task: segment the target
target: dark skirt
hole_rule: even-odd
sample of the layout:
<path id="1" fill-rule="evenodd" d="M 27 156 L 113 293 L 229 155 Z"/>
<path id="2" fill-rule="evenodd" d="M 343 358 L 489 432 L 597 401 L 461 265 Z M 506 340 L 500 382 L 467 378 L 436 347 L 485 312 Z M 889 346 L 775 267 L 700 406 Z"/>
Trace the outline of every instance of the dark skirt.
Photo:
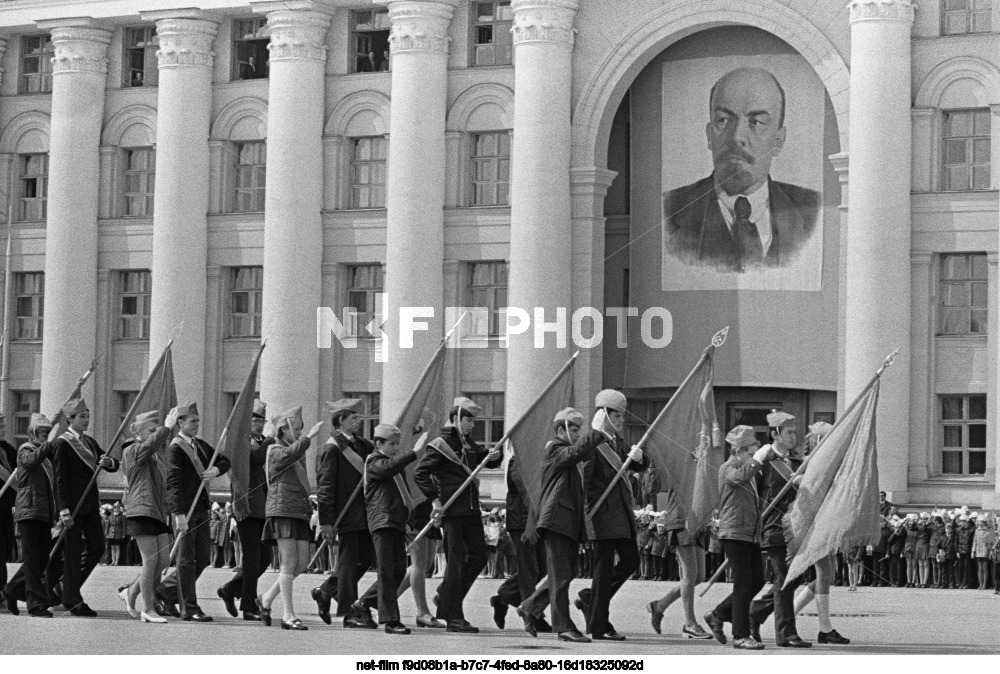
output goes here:
<path id="1" fill-rule="evenodd" d="M 415 532 L 421 531 L 427 524 L 430 520 L 430 515 L 432 511 L 432 506 L 430 501 L 425 500 L 414 507 L 409 519 L 408 524 Z M 439 527 L 432 527 L 425 537 L 430 540 L 442 540 L 442 534 Z"/>
<path id="2" fill-rule="evenodd" d="M 302 519 L 286 517 L 267 517 L 261 539 L 274 545 L 278 539 L 288 539 L 308 541 L 312 540 L 312 532 L 307 521 Z"/>
<path id="3" fill-rule="evenodd" d="M 135 536 L 157 536 L 166 534 L 170 535 L 170 528 L 163 522 L 152 517 L 145 516 L 127 517 L 127 530 L 130 535 Z"/>

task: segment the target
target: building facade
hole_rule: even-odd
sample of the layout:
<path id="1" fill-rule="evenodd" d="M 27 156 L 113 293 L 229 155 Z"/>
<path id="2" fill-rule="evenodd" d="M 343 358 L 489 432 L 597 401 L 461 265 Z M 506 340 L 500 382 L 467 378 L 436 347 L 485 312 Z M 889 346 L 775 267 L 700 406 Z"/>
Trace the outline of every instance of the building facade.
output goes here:
<path id="1" fill-rule="evenodd" d="M 12 234 L 5 297 L 3 406 L 11 436 L 23 435 L 31 411 L 54 412 L 96 355 L 102 360 L 85 392 L 92 403 L 94 437 L 109 440 L 156 358 L 172 339 L 179 397 L 201 403 L 205 438 L 217 438 L 262 338 L 267 338 L 258 391 L 274 410 L 302 404 L 316 416 L 327 399 L 358 395 L 374 418 L 394 419 L 446 330 L 445 306 L 485 307 L 460 328 L 461 348 L 449 351 L 443 398 L 469 394 L 485 409 L 476 433 L 495 442 L 571 355 L 578 313 L 586 335 L 603 332 L 601 344 L 582 349 L 574 370 L 575 405 L 589 411 L 595 391 L 614 386 L 630 395 L 630 433 L 637 437 L 679 384 L 716 329 L 732 326 L 715 369 L 717 415 L 723 425 L 760 424 L 769 409 L 785 408 L 806 424 L 837 418 L 894 348 L 901 351 L 883 379 L 878 417 L 880 483 L 895 503 L 1000 507 L 997 443 L 1000 184 L 1000 14 L 988 0 L 854 0 L 848 5 L 802 1 L 409 0 L 199 0 L 5 0 L 0 3 L 0 187 Z M 771 180 L 804 183 L 820 196 L 813 246 L 796 273 L 719 278 L 695 270 L 669 275 L 663 195 L 711 165 L 705 148 L 711 85 L 726 71 L 745 64 L 767 69 L 779 82 L 788 138 Z M 317 348 L 317 308 L 331 308 L 357 343 Z M 410 347 L 400 345 L 399 307 L 433 307 Z M 527 308 L 532 327 L 518 334 L 503 306 Z M 495 499 L 504 495 L 499 472 L 483 488 Z M 650 307 L 664 308 L 671 318 L 645 319 Z M 381 340 L 365 328 L 374 320 L 385 332 Z"/>

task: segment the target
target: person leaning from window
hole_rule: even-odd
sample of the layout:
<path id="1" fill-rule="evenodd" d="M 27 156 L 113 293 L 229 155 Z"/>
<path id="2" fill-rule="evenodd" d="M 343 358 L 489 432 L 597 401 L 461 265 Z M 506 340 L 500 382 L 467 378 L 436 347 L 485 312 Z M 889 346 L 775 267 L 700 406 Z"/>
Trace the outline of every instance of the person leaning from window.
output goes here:
<path id="1" fill-rule="evenodd" d="M 760 516 L 755 479 L 772 452 L 771 447 L 760 448 L 753 427 L 741 425 L 732 429 L 725 439 L 731 446 L 731 456 L 719 469 L 720 506 L 719 537 L 732 572 L 733 590 L 718 606 L 703 617 L 718 642 L 725 645 L 724 622 L 731 622 L 735 649 L 762 650 L 765 646 L 751 637 L 750 624 L 750 605 L 753 598 L 765 586 L 761 548 L 755 540 Z"/>

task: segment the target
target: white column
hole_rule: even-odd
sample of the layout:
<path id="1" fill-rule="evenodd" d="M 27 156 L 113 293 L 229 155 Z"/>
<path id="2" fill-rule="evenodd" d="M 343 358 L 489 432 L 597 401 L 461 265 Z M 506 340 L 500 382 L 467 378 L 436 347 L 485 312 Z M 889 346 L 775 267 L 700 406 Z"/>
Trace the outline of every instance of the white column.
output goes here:
<path id="1" fill-rule="evenodd" d="M 107 66 L 106 53 L 111 33 L 88 18 L 38 23 L 40 27 L 51 31 L 54 48 L 49 159 L 45 270 L 46 301 L 41 376 L 41 409 L 50 415 L 59 409 L 95 356 L 97 301 L 97 264 L 98 244 L 97 221 L 99 181 L 99 143 L 104 107 L 104 95 Z"/>
<path id="2" fill-rule="evenodd" d="M 325 37 L 331 18 L 316 2 L 279 2 L 253 4 L 255 12 L 266 12 L 270 35 L 267 180 L 264 234 L 264 277 L 262 301 L 262 336 L 268 340 L 261 362 L 261 395 L 276 411 L 302 404 L 309 418 L 318 402 L 320 360 L 315 338 L 316 312 L 321 303 L 323 152 Z"/>
<path id="3" fill-rule="evenodd" d="M 154 201 L 151 311 L 150 366 L 158 359 L 171 336 L 175 337 L 173 349 L 178 398 L 205 402 L 205 364 L 207 271 L 207 214 L 209 199 L 209 135 L 212 95 L 212 44 L 217 28 L 218 18 L 198 10 L 167 10 L 142 13 L 143 20 L 155 20 L 160 43 L 157 112 L 155 192 Z"/>
<path id="4" fill-rule="evenodd" d="M 911 57 L 910 34 L 915 6 L 906 0 L 853 0 L 849 3 L 851 26 L 850 132 L 849 139 L 850 163 L 849 202 L 845 281 L 846 286 L 845 405 L 852 401 L 890 352 L 901 346 L 896 362 L 883 378 L 877 421 L 880 484 L 893 501 L 906 502 L 910 425 L 910 258 L 911 236 L 910 199 L 911 173 Z"/>
<path id="5" fill-rule="evenodd" d="M 545 322 L 557 321 L 557 308 L 566 311 L 566 346 L 559 348 L 553 334 L 547 334 L 544 349 L 535 348 L 534 330 L 510 337 L 507 362 L 507 387 L 505 417 L 508 425 L 517 420 L 571 354 L 571 275 L 572 263 L 570 182 L 572 52 L 574 41 L 573 23 L 578 5 L 577 0 L 512 0 L 515 75 L 514 127 L 512 146 L 510 252 L 508 304 L 528 311 L 535 327 L 537 309 L 543 309 Z"/>
<path id="6" fill-rule="evenodd" d="M 377 4 L 387 4 L 391 23 L 390 46 L 392 55 L 390 133 L 391 140 L 387 165 L 387 215 L 385 289 L 388 296 L 388 314 L 383 328 L 388 342 L 388 356 L 382 370 L 381 417 L 390 421 L 399 413 L 443 335 L 443 210 L 445 195 L 445 128 L 447 93 L 448 29 L 457 0 L 377 0 Z M 427 307 L 435 309 L 433 318 L 417 320 L 428 323 L 429 330 L 414 333 L 413 348 L 400 348 L 400 307 Z"/>

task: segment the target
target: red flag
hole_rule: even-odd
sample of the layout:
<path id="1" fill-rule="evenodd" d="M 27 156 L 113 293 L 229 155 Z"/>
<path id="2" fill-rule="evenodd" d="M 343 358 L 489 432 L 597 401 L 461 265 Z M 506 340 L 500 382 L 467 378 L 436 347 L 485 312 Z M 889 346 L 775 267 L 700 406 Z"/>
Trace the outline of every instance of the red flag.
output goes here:
<path id="1" fill-rule="evenodd" d="M 225 426 L 217 449 L 219 454 L 226 457 L 230 462 L 228 474 L 232 493 L 234 513 L 238 520 L 249 516 L 249 505 L 247 497 L 249 492 L 249 481 L 250 427 L 258 375 L 259 361 L 264 348 L 262 343 Z"/>
<path id="2" fill-rule="evenodd" d="M 444 366 L 446 361 L 445 341 L 442 341 L 415 387 L 403 409 L 394 423 L 401 430 L 400 450 L 414 449 L 421 457 L 427 442 L 441 425 L 434 411 L 442 408 Z M 426 500 L 413 481 L 413 472 L 418 462 L 412 462 L 406 468 L 405 477 L 414 506 Z"/>
<path id="3" fill-rule="evenodd" d="M 876 416 L 880 379 L 876 377 L 847 415 L 838 422 L 810 457 L 805 467 L 793 505 L 783 519 L 790 563 L 786 584 L 799 576 L 818 560 L 841 549 L 877 544 L 880 536 L 876 434 Z"/>
<path id="4" fill-rule="evenodd" d="M 652 463 L 650 470 L 657 469 L 664 483 L 673 489 L 677 503 L 685 519 L 687 531 L 696 532 L 704 526 L 719 503 L 718 470 L 724 460 L 724 452 L 721 447 L 721 438 L 717 438 L 717 428 L 713 387 L 713 358 L 715 346 L 709 346 L 695 368 L 674 394 L 648 430 L 640 444 Z"/>
<path id="5" fill-rule="evenodd" d="M 106 449 L 109 454 L 120 459 L 123 449 L 117 442 L 123 436 L 138 414 L 154 410 L 158 410 L 160 422 L 162 424 L 170 410 L 177 405 L 177 397 L 172 362 L 172 350 L 169 343 L 160 358 L 153 367 L 135 399 L 122 421 L 117 432 Z"/>

